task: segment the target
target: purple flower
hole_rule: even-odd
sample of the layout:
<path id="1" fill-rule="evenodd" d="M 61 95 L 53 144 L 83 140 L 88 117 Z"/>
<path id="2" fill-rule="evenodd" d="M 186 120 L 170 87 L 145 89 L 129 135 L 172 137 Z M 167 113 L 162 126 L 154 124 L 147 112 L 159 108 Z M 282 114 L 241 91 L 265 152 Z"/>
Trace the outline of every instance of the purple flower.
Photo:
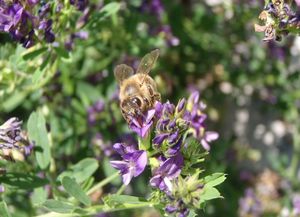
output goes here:
<path id="1" fill-rule="evenodd" d="M 190 130 L 195 138 L 197 138 L 201 143 L 201 144 L 205 150 L 210 150 L 210 145 L 209 143 L 213 141 L 218 139 L 219 135 L 217 132 L 210 131 L 206 131 L 206 127 L 205 123 L 207 116 L 207 115 L 203 113 L 203 112 L 206 107 L 204 103 L 200 101 L 200 95 L 198 91 L 194 91 L 189 98 L 187 104 L 186 110 L 184 115 L 184 119 L 190 123 Z"/>
<path id="2" fill-rule="evenodd" d="M 5 192 L 5 188 L 4 185 L 0 185 L 0 193 L 1 193 Z"/>
<path id="3" fill-rule="evenodd" d="M 210 146 L 209 143 L 218 139 L 219 138 L 219 134 L 217 132 L 211 131 L 206 131 L 204 134 L 204 135 L 201 140 L 201 143 L 205 150 L 210 150 Z"/>
<path id="4" fill-rule="evenodd" d="M 32 6 L 33 6 L 39 3 L 39 0 L 27 0 L 27 3 Z"/>
<path id="5" fill-rule="evenodd" d="M 152 141 L 154 148 L 163 151 L 164 155 L 168 157 L 177 155 L 180 150 L 182 146 L 182 139 L 184 134 L 188 128 L 189 123 L 185 121 L 182 117 L 184 113 L 185 109 L 185 100 L 180 100 L 176 107 L 172 104 L 168 102 L 163 104 L 157 103 L 155 108 L 156 110 L 156 116 L 159 117 L 156 126 L 156 135 Z"/>
<path id="6" fill-rule="evenodd" d="M 104 156 L 109 157 L 113 157 L 116 153 L 114 149 L 112 148 L 111 143 L 105 143 L 103 138 L 101 134 L 99 133 L 97 133 L 93 138 L 92 140 L 92 144 L 98 146 L 102 151 L 104 155 Z"/>
<path id="7" fill-rule="evenodd" d="M 244 197 L 239 200 L 239 212 L 240 216 L 250 216 L 257 217 L 261 216 L 262 212 L 263 212 L 261 203 L 255 194 L 254 190 L 251 188 L 247 188 L 249 189 L 246 189 Z"/>
<path id="8" fill-rule="evenodd" d="M 22 44 L 26 49 L 34 45 L 39 37 L 39 33 L 34 30 L 44 30 L 44 38 L 46 42 L 50 43 L 55 40 L 55 36 L 51 28 L 52 24 L 52 20 L 45 20 L 44 18 L 50 10 L 50 5 L 46 4 L 41 7 L 38 12 L 38 16 L 35 16 L 32 12 L 31 8 L 33 8 L 40 0 L 28 0 L 24 2 L 18 1 L 1 1 L 0 16 L 0 31 L 3 32 L 9 33 L 12 38 Z"/>
<path id="9" fill-rule="evenodd" d="M 16 2 L 13 3 L 5 2 L 1 4 L 0 15 L 0 31 L 9 33 L 13 39 L 20 42 L 23 46 L 27 48 L 33 45 L 34 43 L 33 30 L 36 25 L 36 17 L 35 17 L 27 11 L 25 9 L 20 3 Z"/>
<path id="10" fill-rule="evenodd" d="M 103 101 L 101 100 L 99 100 L 96 102 L 91 106 L 87 109 L 88 115 L 88 123 L 91 127 L 92 126 L 95 124 L 96 124 L 97 120 L 97 118 L 98 120 L 100 113 L 101 115 L 105 108 L 105 105 Z"/>
<path id="11" fill-rule="evenodd" d="M 160 20 L 162 16 L 162 14 L 164 9 L 162 4 L 160 0 L 153 0 L 147 1 L 149 0 L 143 0 L 143 2 L 141 8 L 142 11 L 145 12 L 152 14 L 158 17 L 159 17 Z"/>
<path id="12" fill-rule="evenodd" d="M 173 202 L 173 204 L 169 204 L 165 207 L 165 211 L 170 214 L 175 213 L 176 211 L 177 215 L 176 216 L 180 217 L 184 217 L 188 216 L 189 212 L 189 211 L 190 210 L 185 207 L 183 202 L 181 201 L 183 200 L 181 200 Z"/>
<path id="13" fill-rule="evenodd" d="M 21 132 L 21 124 L 23 123 L 16 118 L 14 117 L 8 120 L 2 125 L 0 127 L 0 147 L 3 148 L 13 148 L 16 144 L 18 142 L 21 140 L 20 134 Z"/>
<path id="14" fill-rule="evenodd" d="M 115 143 L 113 146 L 114 150 L 119 153 L 122 157 L 127 154 L 129 153 L 133 153 L 137 151 L 135 146 L 133 145 L 128 145 L 124 143 Z"/>
<path id="15" fill-rule="evenodd" d="M 129 125 L 129 127 L 141 137 L 143 138 L 148 135 L 149 130 L 153 123 L 153 119 L 155 114 L 155 109 L 150 109 L 152 110 L 148 110 L 145 116 L 143 116 L 133 117 Z"/>
<path id="16" fill-rule="evenodd" d="M 46 42 L 50 43 L 54 42 L 55 38 L 55 36 L 53 32 L 52 31 L 52 23 L 53 23 L 51 19 L 47 20 L 44 20 L 40 22 L 39 27 L 40 30 L 44 30 L 44 37 L 46 41 Z"/>
<path id="17" fill-rule="evenodd" d="M 22 121 L 18 121 L 18 119 L 14 117 L 8 120 L 3 124 L 0 127 L 0 151 L 3 150 L 8 149 L 10 150 L 15 149 L 21 151 L 26 155 L 30 154 L 34 146 L 34 144 L 29 142 L 23 132 L 22 134 L 21 127 Z"/>
<path id="18" fill-rule="evenodd" d="M 144 170 L 147 164 L 147 155 L 146 151 L 137 151 L 129 153 L 123 155 L 123 161 L 110 161 L 111 165 L 118 170 L 119 170 L 122 175 L 123 183 L 126 185 L 128 185 L 133 177 L 136 177 L 140 175 Z"/>
<path id="19" fill-rule="evenodd" d="M 87 6 L 89 2 L 88 0 L 70 0 L 70 4 L 75 6 L 79 11 L 84 11 L 84 10 Z"/>
<path id="20" fill-rule="evenodd" d="M 154 187 L 156 187 L 163 191 L 172 191 L 172 185 L 171 181 L 178 177 L 181 171 L 181 169 L 183 165 L 183 158 L 181 154 L 177 154 L 177 155 L 167 159 L 154 171 L 154 175 L 153 176 L 150 180 L 150 185 Z"/>
<path id="21" fill-rule="evenodd" d="M 299 215 L 300 213 L 300 194 L 297 194 L 293 196 L 293 214 L 295 215 Z"/>
<path id="22" fill-rule="evenodd" d="M 162 25 L 159 29 L 159 34 L 161 34 L 165 40 L 168 45 L 171 46 L 178 46 L 180 42 L 180 41 L 177 37 L 173 35 L 171 28 L 169 25 Z"/>

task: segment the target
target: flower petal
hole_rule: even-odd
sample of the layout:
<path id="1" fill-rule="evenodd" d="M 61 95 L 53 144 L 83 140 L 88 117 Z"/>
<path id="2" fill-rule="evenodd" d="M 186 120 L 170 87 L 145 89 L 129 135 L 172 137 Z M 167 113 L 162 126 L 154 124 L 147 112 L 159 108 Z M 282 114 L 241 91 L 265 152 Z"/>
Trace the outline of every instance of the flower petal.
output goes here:
<path id="1" fill-rule="evenodd" d="M 135 159 L 135 168 L 134 177 L 136 177 L 140 175 L 144 170 L 147 164 L 147 155 L 146 151 L 139 151 L 138 150 L 137 155 Z"/>

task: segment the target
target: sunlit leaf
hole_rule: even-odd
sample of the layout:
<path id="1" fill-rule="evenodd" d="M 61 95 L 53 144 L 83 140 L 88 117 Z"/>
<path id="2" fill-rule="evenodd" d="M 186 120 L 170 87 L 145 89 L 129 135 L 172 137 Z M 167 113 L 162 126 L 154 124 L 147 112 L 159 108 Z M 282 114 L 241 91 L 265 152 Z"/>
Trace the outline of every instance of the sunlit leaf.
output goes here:
<path id="1" fill-rule="evenodd" d="M 205 184 L 206 182 L 205 186 L 212 187 L 213 187 L 220 184 L 224 182 L 226 178 L 226 175 L 222 173 L 215 173 L 209 176 L 206 176 L 204 179 Z"/>
<path id="2" fill-rule="evenodd" d="M 11 216 L 8 210 L 7 203 L 6 205 L 5 201 L 1 201 L 0 204 L 0 216 L 3 217 L 11 217 Z"/>

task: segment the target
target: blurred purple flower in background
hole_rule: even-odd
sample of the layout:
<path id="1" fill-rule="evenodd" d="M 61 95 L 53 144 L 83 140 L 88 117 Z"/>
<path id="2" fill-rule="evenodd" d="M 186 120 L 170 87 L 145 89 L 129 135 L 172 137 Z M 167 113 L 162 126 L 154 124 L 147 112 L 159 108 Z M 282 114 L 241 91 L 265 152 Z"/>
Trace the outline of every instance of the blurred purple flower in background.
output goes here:
<path id="1" fill-rule="evenodd" d="M 239 201 L 239 215 L 242 217 L 250 216 L 254 217 L 258 217 L 261 216 L 262 212 L 263 212 L 261 203 L 255 194 L 254 190 L 251 188 L 249 188 L 245 190 L 245 194 L 244 195 Z"/>
<path id="2" fill-rule="evenodd" d="M 164 10 L 162 3 L 160 0 L 144 0 L 142 1 L 141 10 L 144 12 L 149 13 L 156 16 L 160 19 L 162 18 L 162 14 Z"/>
<path id="3" fill-rule="evenodd" d="M 87 0 L 70 0 L 70 4 L 75 6 L 79 11 L 84 11 L 84 10 L 87 6 L 89 3 L 89 1 Z"/>
<path id="4" fill-rule="evenodd" d="M 92 144 L 100 148 L 100 149 L 104 155 L 105 156 L 111 158 L 113 158 L 116 153 L 112 146 L 110 142 L 105 142 L 102 135 L 100 133 L 96 133 L 92 140 Z M 100 155 L 100 159 L 101 158 L 104 156 Z"/>
<path id="5" fill-rule="evenodd" d="M 2 185 L 0 185 L 0 194 L 4 192 L 5 192 L 5 187 Z"/>
<path id="6" fill-rule="evenodd" d="M 30 9 L 37 5 L 39 1 L 12 1 L 14 2 L 0 0 L 0 6 L 1 4 L 0 13 L 0 31 L 3 32 L 9 33 L 13 40 L 17 41 L 22 44 L 25 48 L 29 48 L 35 44 L 37 40 L 38 34 L 35 30 L 44 30 L 44 39 L 47 43 L 51 43 L 55 40 L 55 36 L 52 30 L 52 20 L 45 18 L 46 14 L 50 12 L 50 4 L 41 3 L 42 5 L 38 12 L 37 17 Z"/>
<path id="7" fill-rule="evenodd" d="M 105 109 L 105 105 L 103 101 L 101 100 L 96 101 L 92 106 L 91 106 L 87 109 L 88 117 L 88 124 L 91 126 L 95 125 L 98 119 L 99 115 L 101 115 L 101 114 L 104 110 Z"/>
<path id="8" fill-rule="evenodd" d="M 20 42 L 23 46 L 27 48 L 32 46 L 34 42 L 33 43 L 34 37 L 33 38 L 34 33 L 33 30 L 36 26 L 37 20 L 30 12 L 26 11 L 24 7 L 17 1 L 15 2 L 1 1 L 0 4 L 1 4 L 0 13 L 0 31 L 5 32 L 10 34 L 13 39 Z"/>
<path id="9" fill-rule="evenodd" d="M 157 18 L 159 25 L 154 27 L 155 28 L 150 28 L 150 34 L 157 36 L 157 35 L 161 36 L 164 40 L 167 46 L 175 46 L 179 45 L 180 41 L 177 37 L 173 35 L 172 29 L 170 25 L 166 24 L 163 23 L 164 6 L 163 5 L 161 0 L 143 0 L 140 8 L 142 12 L 146 13 Z"/>
<path id="10" fill-rule="evenodd" d="M 68 38 L 65 42 L 65 48 L 69 51 L 73 50 L 74 44 L 75 39 L 79 39 L 84 40 L 88 39 L 89 35 L 88 32 L 84 31 L 80 31 L 75 33 L 70 34 Z"/>
<path id="11" fill-rule="evenodd" d="M 293 214 L 296 216 L 300 215 L 300 194 L 297 194 L 293 196 Z"/>

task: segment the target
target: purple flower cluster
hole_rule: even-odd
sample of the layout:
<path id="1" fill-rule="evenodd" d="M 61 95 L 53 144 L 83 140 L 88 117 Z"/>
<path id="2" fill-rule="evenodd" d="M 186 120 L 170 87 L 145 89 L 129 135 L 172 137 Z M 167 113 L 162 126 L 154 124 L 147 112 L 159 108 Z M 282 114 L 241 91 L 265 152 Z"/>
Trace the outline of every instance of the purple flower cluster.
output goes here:
<path id="1" fill-rule="evenodd" d="M 151 15 L 152 16 L 157 18 L 160 25 L 154 28 L 150 29 L 150 32 L 154 35 L 160 35 L 165 41 L 168 46 L 175 46 L 179 45 L 180 41 L 179 40 L 176 36 L 174 36 L 170 25 L 164 24 L 163 25 L 162 19 L 164 11 L 164 7 L 161 1 L 162 0 L 143 0 L 142 3 L 141 7 L 141 11 Z"/>
<path id="2" fill-rule="evenodd" d="M 12 150 L 16 150 L 20 151 L 26 155 L 30 154 L 33 148 L 33 144 L 28 141 L 21 131 L 21 124 L 23 123 L 16 118 L 14 117 L 8 120 L 3 124 L 0 127 L 0 156 L 3 156 L 7 154 L 7 151 Z"/>
<path id="3" fill-rule="evenodd" d="M 178 104 L 177 108 L 172 104 L 168 102 L 163 104 L 159 103 L 156 104 L 156 109 L 158 120 L 156 126 L 156 135 L 152 141 L 154 149 L 159 150 L 166 157 L 174 156 L 178 154 L 182 146 L 184 133 L 187 131 L 189 125 L 189 121 L 182 119 L 184 114 L 185 100 L 183 99 Z"/>
<path id="4" fill-rule="evenodd" d="M 133 145 L 127 145 L 123 143 L 116 143 L 113 148 L 120 154 L 123 159 L 122 161 L 111 161 L 112 166 L 120 171 L 124 184 L 128 185 L 132 178 L 141 174 L 147 165 L 147 154 L 149 159 L 149 164 L 152 171 L 152 176 L 149 182 L 152 187 L 165 193 L 168 197 L 170 204 L 166 206 L 166 211 L 170 213 L 176 212 L 183 216 L 187 216 L 189 212 L 187 202 L 179 197 L 174 197 L 174 188 L 185 164 L 183 149 L 187 149 L 189 141 L 188 138 L 193 135 L 206 150 L 210 149 L 209 142 L 217 139 L 219 135 L 215 132 L 207 131 L 204 123 L 207 117 L 203 112 L 205 105 L 199 99 L 199 92 L 194 92 L 187 100 L 183 99 L 178 102 L 177 107 L 169 102 L 164 103 L 156 102 L 155 108 L 149 110 L 143 114 L 133 118 L 129 126 L 140 138 L 140 143 L 150 140 L 152 130 L 154 127 L 154 136 L 152 140 L 152 145 L 140 146 L 143 150 L 139 150 Z M 192 188 L 191 192 L 199 192 L 198 184 L 192 184 Z M 194 176 L 192 183 L 198 183 Z M 177 208 L 173 206 L 176 204 Z"/>
<path id="5" fill-rule="evenodd" d="M 37 16 L 34 13 L 34 7 L 38 4 L 39 0 L 31 1 L 6 1 L 0 0 L 0 32 L 5 32 L 10 34 L 12 38 L 22 44 L 26 49 L 34 45 L 42 33 L 42 36 L 46 42 L 51 43 L 55 40 L 55 36 L 52 30 L 52 20 L 45 17 L 50 10 L 50 4 L 42 4 Z"/>
<path id="6" fill-rule="evenodd" d="M 295 30 L 299 29 L 300 25 L 300 18 L 299 14 L 293 11 L 290 6 L 290 3 L 287 3 L 283 0 L 274 0 L 267 4 L 262 12 L 259 14 L 259 19 L 266 23 L 262 25 L 255 24 L 255 32 L 264 32 L 265 35 L 263 40 L 266 41 L 276 40 L 279 41 L 283 38 L 281 37 L 284 36 Z"/>

